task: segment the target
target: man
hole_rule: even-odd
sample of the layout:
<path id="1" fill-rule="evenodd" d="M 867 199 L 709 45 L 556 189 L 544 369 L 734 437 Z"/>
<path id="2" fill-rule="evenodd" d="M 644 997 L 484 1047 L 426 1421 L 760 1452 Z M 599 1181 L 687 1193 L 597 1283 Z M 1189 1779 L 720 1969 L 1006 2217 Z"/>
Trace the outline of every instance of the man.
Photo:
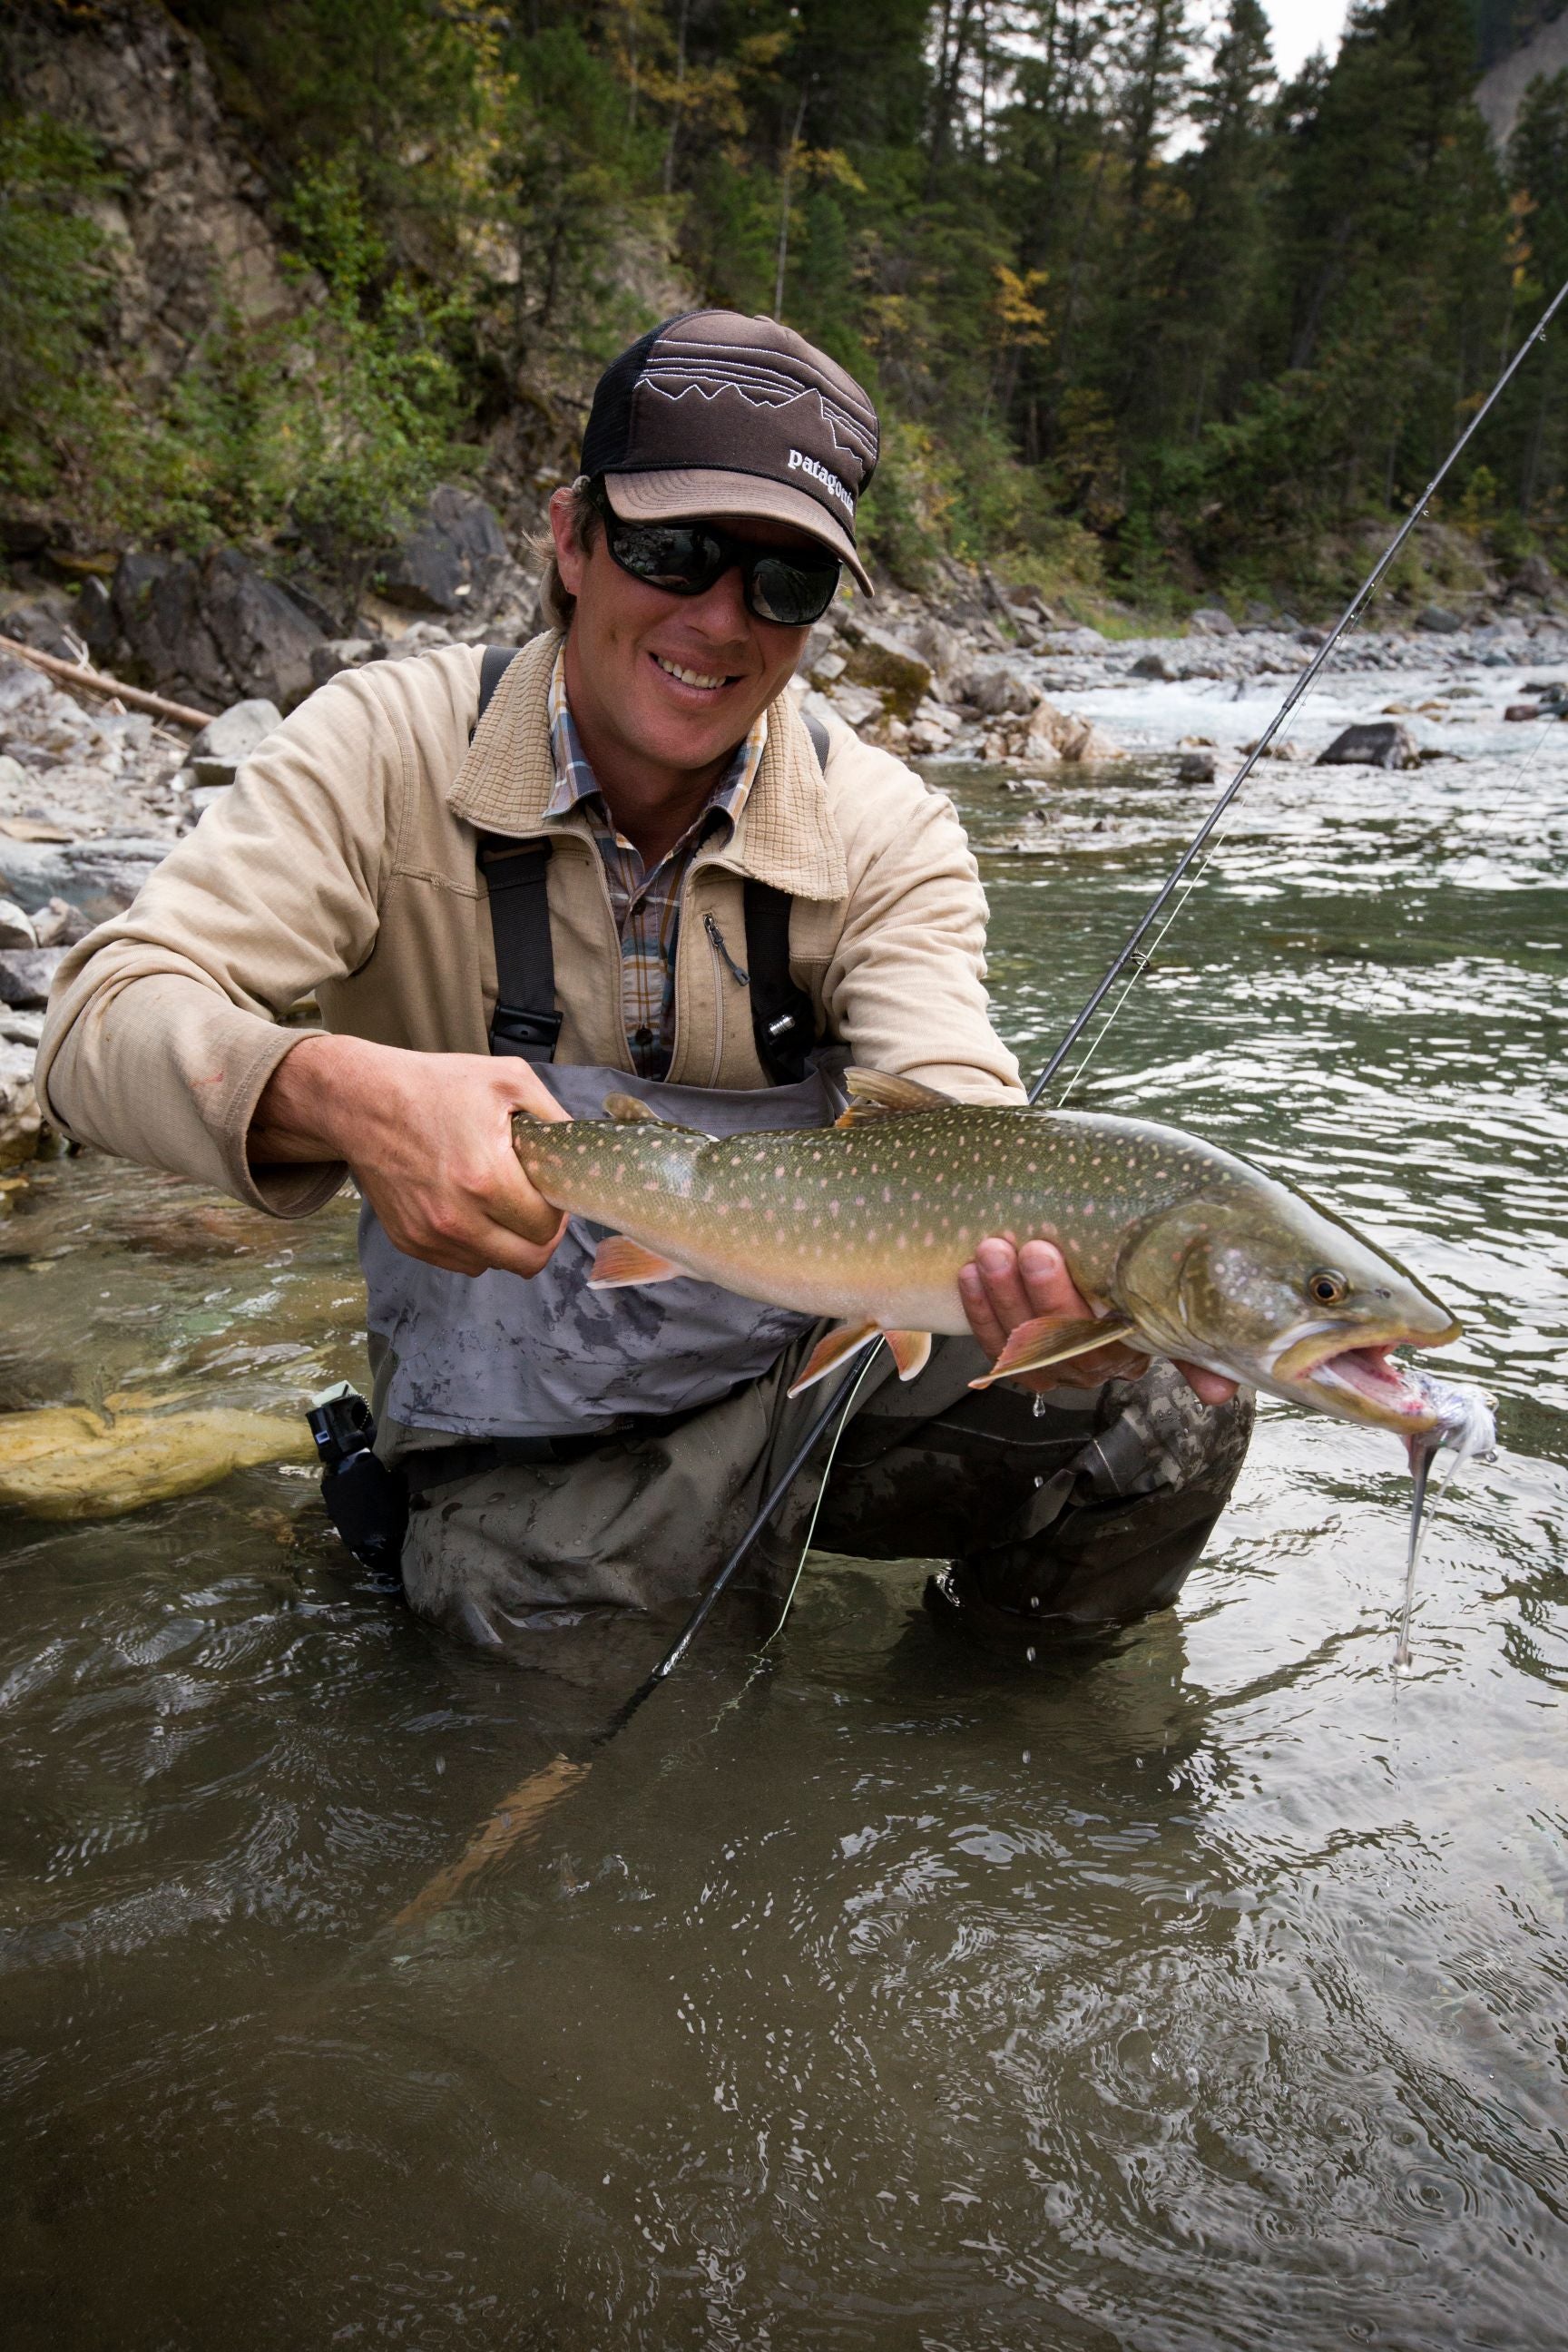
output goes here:
<path id="1" fill-rule="evenodd" d="M 61 968 L 38 1065 L 48 1115 L 83 1140 L 210 1182 L 284 1217 L 309 1214 L 351 1173 L 359 1188 L 380 1451 L 405 1475 L 412 1507 L 402 1571 L 413 1607 L 477 1642 L 500 1645 L 603 1610 L 665 1611 L 689 1603 L 738 1536 L 816 1407 L 784 1395 L 815 1336 L 806 1320 L 690 1283 L 595 1294 L 584 1285 L 591 1242 L 533 1192 L 510 1146 L 511 1114 L 597 1116 L 607 1092 L 631 1090 L 710 1130 L 818 1123 L 833 1116 L 832 1052 L 979 1102 L 1020 1099 L 1017 1066 L 990 1027 L 982 978 L 985 903 L 952 804 L 836 722 L 816 745 L 784 689 L 846 565 L 868 594 L 853 521 L 878 454 L 875 410 L 845 371 L 773 321 L 705 311 L 669 320 L 623 353 L 597 387 L 576 486 L 554 496 L 545 604 L 560 625 L 500 667 L 465 646 L 338 677 L 285 722 L 124 915 L 92 934 Z M 967 1381 L 1023 1319 L 1087 1312 L 1054 1248 L 987 1242 L 962 1283 L 974 1342 L 945 1340 L 907 1387 L 875 1368 L 841 1449 L 816 1539 L 865 1556 L 951 1556 L 942 1605 L 968 1621 L 1025 1631 L 1124 1617 L 1173 1598 L 1224 1500 L 1244 1450 L 1250 1412 L 1225 1382 L 1107 1350 L 1011 1387 L 973 1393 Z M 755 1563 L 775 1588 L 804 1538 L 816 1488 L 808 1472 Z M 278 1015 L 313 990 L 326 1034 L 279 1027 Z"/>

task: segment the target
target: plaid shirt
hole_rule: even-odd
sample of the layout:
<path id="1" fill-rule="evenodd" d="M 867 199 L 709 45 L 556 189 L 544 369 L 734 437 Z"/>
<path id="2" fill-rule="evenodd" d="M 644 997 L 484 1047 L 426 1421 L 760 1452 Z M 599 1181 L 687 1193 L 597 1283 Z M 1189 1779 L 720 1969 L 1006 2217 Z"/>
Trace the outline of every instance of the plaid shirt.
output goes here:
<path id="1" fill-rule="evenodd" d="M 766 713 L 760 715 L 696 820 L 671 849 L 649 870 L 637 848 L 615 826 L 567 707 L 563 650 L 556 658 L 549 695 L 551 741 L 557 782 L 545 814 L 556 819 L 581 806 L 594 833 L 602 858 L 621 945 L 623 1014 L 632 1065 L 641 1076 L 662 1079 L 668 1070 L 674 1042 L 674 975 L 684 886 L 696 849 L 718 825 L 732 831 L 756 776 L 767 738 Z"/>

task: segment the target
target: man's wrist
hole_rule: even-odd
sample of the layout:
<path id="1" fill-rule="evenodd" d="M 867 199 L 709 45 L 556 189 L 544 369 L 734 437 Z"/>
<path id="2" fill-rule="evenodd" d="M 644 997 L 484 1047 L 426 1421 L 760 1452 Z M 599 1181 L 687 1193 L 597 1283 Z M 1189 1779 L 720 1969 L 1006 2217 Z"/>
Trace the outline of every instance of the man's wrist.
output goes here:
<path id="1" fill-rule="evenodd" d="M 349 1160 L 348 1139 L 357 1131 L 363 1136 L 363 1114 L 355 1114 L 364 1075 L 360 1067 L 366 1052 L 375 1053 L 364 1041 L 324 1034 L 304 1036 L 279 1063 L 257 1104 L 247 1141 L 247 1158 L 254 1163 Z"/>

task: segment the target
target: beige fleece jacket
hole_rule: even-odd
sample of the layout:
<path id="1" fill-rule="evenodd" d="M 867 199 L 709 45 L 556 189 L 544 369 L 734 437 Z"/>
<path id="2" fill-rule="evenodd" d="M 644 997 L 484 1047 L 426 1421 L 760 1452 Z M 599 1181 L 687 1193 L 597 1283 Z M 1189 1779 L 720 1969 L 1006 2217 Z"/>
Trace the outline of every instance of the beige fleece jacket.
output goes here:
<path id="1" fill-rule="evenodd" d="M 619 944 L 599 855 L 583 812 L 545 819 L 554 782 L 546 705 L 557 637 L 529 644 L 507 672 L 472 742 L 481 653 L 465 646 L 342 674 L 309 698 L 260 746 L 233 786 L 158 867 L 130 908 L 80 942 L 58 972 L 37 1060 L 37 1089 L 47 1117 L 72 1137 L 209 1184 L 283 1217 L 307 1214 L 332 1195 L 345 1172 L 340 1166 L 251 1168 L 245 1143 L 258 1101 L 275 1067 L 304 1033 L 278 1024 L 289 1006 L 314 992 L 327 1028 L 417 1051 L 485 1053 L 497 976 L 486 898 L 476 864 L 476 831 L 551 840 L 548 887 L 563 1062 L 631 1068 L 622 1024 Z M 835 720 L 825 775 L 789 695 L 772 705 L 763 761 L 732 835 L 702 845 L 689 872 L 678 956 L 672 1083 L 743 1088 L 766 1084 L 753 1045 L 748 997 L 710 941 L 703 917 L 742 950 L 744 878 L 752 875 L 792 893 L 790 966 L 826 1032 L 861 1062 L 980 1101 L 1018 1098 L 1018 1068 L 990 1026 L 984 984 L 984 896 L 952 803 Z"/>

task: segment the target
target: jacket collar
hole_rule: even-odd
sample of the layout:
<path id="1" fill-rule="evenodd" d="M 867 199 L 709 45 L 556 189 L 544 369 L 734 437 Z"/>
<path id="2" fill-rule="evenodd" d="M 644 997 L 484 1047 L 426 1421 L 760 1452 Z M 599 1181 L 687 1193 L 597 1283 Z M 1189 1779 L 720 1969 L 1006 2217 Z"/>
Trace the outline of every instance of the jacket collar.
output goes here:
<path id="1" fill-rule="evenodd" d="M 702 860 L 749 876 L 804 899 L 833 900 L 847 895 L 847 870 L 844 845 L 828 806 L 825 781 L 809 736 L 787 690 L 770 706 L 768 739 L 760 768 L 731 837 Z M 447 796 L 451 813 L 483 831 L 524 837 L 550 831 L 546 812 L 555 786 L 548 710 L 550 679 L 561 637 L 550 633 L 529 642 L 507 669 Z"/>

